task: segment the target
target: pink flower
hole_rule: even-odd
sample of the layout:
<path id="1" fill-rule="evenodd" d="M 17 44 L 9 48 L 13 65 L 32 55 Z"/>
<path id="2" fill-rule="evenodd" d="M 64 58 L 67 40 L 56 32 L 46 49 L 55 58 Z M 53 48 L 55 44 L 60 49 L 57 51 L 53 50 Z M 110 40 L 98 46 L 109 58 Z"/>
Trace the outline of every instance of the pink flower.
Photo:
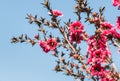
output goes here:
<path id="1" fill-rule="evenodd" d="M 91 76 L 97 76 L 101 77 L 105 75 L 103 73 L 105 70 L 105 68 L 100 65 L 102 64 L 97 64 L 90 66 L 90 68 L 89 68 L 91 72 Z"/>
<path id="2" fill-rule="evenodd" d="M 43 51 L 47 53 L 48 52 L 51 50 L 55 50 L 55 49 L 57 45 L 57 41 L 53 38 L 48 39 L 50 40 L 44 41 L 40 41 L 39 44 L 43 50 Z"/>
<path id="3" fill-rule="evenodd" d="M 120 18 L 119 16 L 116 22 L 116 25 L 119 30 L 120 30 Z"/>
<path id="4" fill-rule="evenodd" d="M 83 37 L 79 34 L 81 33 L 77 32 L 75 33 L 71 33 L 70 37 L 70 41 L 73 42 L 75 42 L 80 43 L 81 41 L 82 39 L 83 41 Z"/>
<path id="5" fill-rule="evenodd" d="M 92 51 L 89 55 L 89 57 L 87 62 L 88 64 L 101 63 L 105 62 L 106 58 L 111 54 L 109 51 L 109 50 L 104 49 L 106 50 L 100 49 L 99 49 Z"/>
<path id="6" fill-rule="evenodd" d="M 105 29 L 109 29 L 113 28 L 113 25 L 108 22 L 101 22 L 100 25 L 101 28 Z"/>
<path id="7" fill-rule="evenodd" d="M 47 45 L 50 49 L 51 50 L 55 50 L 55 49 L 57 45 L 57 40 L 56 42 L 55 38 L 51 38 L 47 41 Z"/>
<path id="8" fill-rule="evenodd" d="M 47 53 L 48 52 L 50 51 L 50 47 L 46 45 L 48 44 L 44 41 L 40 41 L 39 44 L 43 50 L 43 51 Z"/>
<path id="9" fill-rule="evenodd" d="M 113 0 L 112 2 L 113 6 L 120 6 L 120 1 L 118 0 Z"/>
<path id="10" fill-rule="evenodd" d="M 115 28 L 112 28 L 110 31 L 112 35 L 115 39 L 118 38 L 116 39 L 120 39 L 120 35 Z"/>
<path id="11" fill-rule="evenodd" d="M 111 54 L 108 50 L 102 49 L 98 49 L 94 51 L 91 55 L 92 56 L 92 60 L 95 64 L 96 61 L 96 63 L 100 63 L 105 61 L 109 54 Z"/>
<path id="12" fill-rule="evenodd" d="M 88 43 L 88 47 L 87 52 L 89 55 L 88 61 L 87 62 L 88 64 L 101 63 L 105 62 L 106 58 L 110 55 L 108 54 L 111 54 L 109 50 L 108 50 L 106 45 L 107 39 L 105 35 L 101 35 L 101 37 L 100 38 L 96 40 L 95 36 L 91 36 L 87 41 Z"/>
<path id="13" fill-rule="evenodd" d="M 101 35 L 103 36 L 107 36 L 111 34 L 112 34 L 110 30 L 104 30 Z"/>
<path id="14" fill-rule="evenodd" d="M 50 14 L 57 17 L 57 16 L 61 16 L 59 17 L 63 16 L 62 12 L 58 10 L 53 10 L 50 12 L 48 13 Z"/>
<path id="15" fill-rule="evenodd" d="M 106 49 L 106 44 L 107 40 L 106 36 L 101 35 L 100 39 L 97 40 L 97 47 L 98 49 L 103 48 L 101 49 Z"/>
<path id="16" fill-rule="evenodd" d="M 104 36 L 109 36 L 110 35 L 114 37 L 115 38 L 120 38 L 120 34 L 117 32 L 115 28 L 112 28 L 108 30 L 104 30 L 101 35 Z"/>
<path id="17" fill-rule="evenodd" d="M 81 33 L 83 31 L 84 27 L 81 22 L 77 21 L 75 23 L 74 21 L 71 25 L 70 23 L 70 32 L 74 33 L 79 32 Z"/>

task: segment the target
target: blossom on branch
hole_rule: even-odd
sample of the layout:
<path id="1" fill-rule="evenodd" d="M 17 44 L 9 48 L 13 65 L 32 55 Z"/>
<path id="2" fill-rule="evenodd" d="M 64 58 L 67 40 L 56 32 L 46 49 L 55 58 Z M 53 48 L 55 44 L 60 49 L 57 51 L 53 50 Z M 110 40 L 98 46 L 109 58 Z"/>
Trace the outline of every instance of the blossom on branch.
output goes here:
<path id="1" fill-rule="evenodd" d="M 40 41 L 39 44 L 43 50 L 44 52 L 48 53 L 50 51 L 50 47 L 46 45 L 48 44 L 44 41 Z"/>
<path id="2" fill-rule="evenodd" d="M 70 24 L 70 32 L 74 33 L 78 32 L 81 33 L 83 31 L 84 27 L 81 22 L 77 21 Z"/>
<path id="3" fill-rule="evenodd" d="M 98 49 L 98 50 L 93 51 L 93 54 L 92 52 L 89 59 L 92 59 L 90 60 L 92 61 L 89 60 L 89 62 L 94 63 L 100 63 L 105 62 L 105 61 L 107 58 L 111 53 L 110 54 L 109 50 Z"/>
<path id="4" fill-rule="evenodd" d="M 104 76 L 103 73 L 105 70 L 105 68 L 100 65 L 102 64 L 95 64 L 89 67 L 90 72 L 91 70 L 91 75 L 94 76 L 100 76 L 100 77 Z"/>
<path id="5" fill-rule="evenodd" d="M 55 50 L 57 45 L 57 40 L 56 42 L 55 38 L 50 38 L 47 42 L 47 46 L 49 46 L 50 50 Z"/>
<path id="6" fill-rule="evenodd" d="M 70 38 L 71 43 L 72 42 L 76 42 L 78 43 L 82 42 L 80 41 L 83 40 L 83 35 L 82 37 L 80 32 L 75 32 L 77 33 L 71 33 Z"/>
<path id="7" fill-rule="evenodd" d="M 48 52 L 51 50 L 55 50 L 57 45 L 57 41 L 53 38 L 51 38 L 46 41 L 40 41 L 39 44 L 43 50 L 43 51 L 47 53 Z"/>
<path id="8" fill-rule="evenodd" d="M 53 11 L 49 12 L 49 14 L 55 16 L 55 17 L 60 16 L 60 17 L 63 16 L 62 12 L 58 10 L 51 10 Z"/>
<path id="9" fill-rule="evenodd" d="M 120 0 L 113 0 L 112 2 L 113 6 L 117 6 L 120 7 Z"/>
<path id="10" fill-rule="evenodd" d="M 75 42 L 80 43 L 81 41 L 82 39 L 83 41 L 83 36 L 81 35 L 83 31 L 84 27 L 80 21 L 76 21 L 72 23 L 71 23 L 69 27 L 70 31 L 70 40 L 71 42 Z"/>
<path id="11" fill-rule="evenodd" d="M 109 29 L 113 28 L 113 25 L 108 22 L 101 22 L 100 25 L 101 28 L 105 29 Z"/>

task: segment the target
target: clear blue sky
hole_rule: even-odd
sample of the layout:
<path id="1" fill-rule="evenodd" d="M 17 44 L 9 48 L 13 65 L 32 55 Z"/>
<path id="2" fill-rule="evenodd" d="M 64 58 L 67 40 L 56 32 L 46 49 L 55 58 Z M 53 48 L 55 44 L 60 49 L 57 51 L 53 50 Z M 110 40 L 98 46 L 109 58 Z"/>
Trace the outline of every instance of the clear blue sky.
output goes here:
<path id="1" fill-rule="evenodd" d="M 37 26 L 35 25 L 31 25 L 29 24 L 27 19 L 25 19 L 27 13 L 30 13 L 34 15 L 37 14 L 40 16 L 47 17 L 47 10 L 42 8 L 41 2 L 44 0 L 0 0 L 0 45 L 0 81 L 74 81 L 74 79 L 70 77 L 63 75 L 63 73 L 55 73 L 57 72 L 53 71 L 53 68 L 55 64 L 55 59 L 49 53 L 48 55 L 42 52 L 41 47 L 40 49 L 39 45 L 35 45 L 33 48 L 30 44 L 23 43 L 25 44 L 13 44 L 9 43 L 12 41 L 10 39 L 14 36 L 18 36 L 23 33 L 24 34 L 28 33 L 27 34 L 32 37 L 36 34 L 38 33 L 37 30 Z M 113 7 L 111 3 L 113 1 L 109 0 L 87 0 L 90 1 L 90 5 L 96 9 L 98 9 L 100 5 L 102 6 L 106 6 L 105 17 L 106 15 L 106 20 L 111 22 L 112 24 L 116 24 L 115 23 L 116 16 L 119 16 L 120 14 L 117 8 Z M 64 15 L 62 18 L 63 21 L 68 20 L 66 19 L 70 18 L 74 20 L 77 18 L 75 18 L 76 16 L 71 12 L 73 12 L 73 8 L 74 0 L 50 0 L 54 9 L 58 9 L 62 11 Z M 113 58 L 118 67 L 120 67 L 120 61 L 119 63 L 120 58 L 120 55 L 116 53 L 117 48 L 112 48 L 113 53 L 114 51 Z M 92 31 L 92 27 L 91 29 L 90 26 L 91 25 L 87 25 L 85 26 L 89 26 L 85 28 L 88 29 Z"/>

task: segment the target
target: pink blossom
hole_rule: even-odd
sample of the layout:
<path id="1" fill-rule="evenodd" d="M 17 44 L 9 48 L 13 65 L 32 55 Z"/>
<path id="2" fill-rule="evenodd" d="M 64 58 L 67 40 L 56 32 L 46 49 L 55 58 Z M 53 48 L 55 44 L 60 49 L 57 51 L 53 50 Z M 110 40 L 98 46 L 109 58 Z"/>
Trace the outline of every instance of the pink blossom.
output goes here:
<path id="1" fill-rule="evenodd" d="M 100 25 L 101 28 L 105 29 L 109 29 L 113 28 L 113 25 L 108 22 L 101 22 Z"/>
<path id="2" fill-rule="evenodd" d="M 111 34 L 116 40 L 116 38 L 120 39 L 120 35 L 115 28 L 113 28 L 108 32 L 111 32 Z"/>
<path id="3" fill-rule="evenodd" d="M 96 40 L 95 41 L 95 36 L 93 35 L 89 37 L 87 41 L 87 42 L 90 46 L 92 42 L 93 44 Z"/>
<path id="4" fill-rule="evenodd" d="M 91 76 L 97 76 L 101 77 L 105 75 L 103 73 L 105 70 L 105 68 L 100 65 L 102 64 L 96 64 L 91 66 L 90 66 L 89 70 L 91 71 Z"/>
<path id="5" fill-rule="evenodd" d="M 109 50 L 102 49 L 98 49 L 96 50 L 91 54 L 92 58 L 92 60 L 95 64 L 95 61 L 97 63 L 101 63 L 105 61 L 107 57 L 111 54 L 109 51 Z"/>
<path id="6" fill-rule="evenodd" d="M 61 16 L 59 17 L 63 16 L 62 12 L 58 10 L 53 10 L 48 14 L 53 14 L 51 15 L 58 17 L 56 16 Z"/>
<path id="7" fill-rule="evenodd" d="M 57 42 L 54 38 L 50 38 L 47 42 L 47 46 L 51 49 L 49 50 L 55 50 L 56 46 L 57 46 Z"/>
<path id="8" fill-rule="evenodd" d="M 88 61 L 87 62 L 88 64 L 101 63 L 105 62 L 106 58 L 111 54 L 109 50 L 107 48 L 106 44 L 107 40 L 106 35 L 101 35 L 101 37 L 98 37 L 100 38 L 96 40 L 95 36 L 91 36 L 87 41 L 88 43 L 88 47 L 87 52 L 89 55 Z"/>
<path id="9" fill-rule="evenodd" d="M 46 45 L 48 44 L 44 41 L 40 41 L 39 44 L 43 50 L 43 51 L 47 53 L 48 52 L 50 51 L 50 47 Z"/>
<path id="10" fill-rule="evenodd" d="M 115 28 L 112 28 L 108 30 L 104 30 L 101 35 L 104 36 L 109 36 L 109 35 L 116 39 L 116 38 L 120 39 L 120 35 Z"/>
<path id="11" fill-rule="evenodd" d="M 100 49 L 106 49 L 106 44 L 107 40 L 106 36 L 101 35 L 99 39 L 97 39 L 96 44 L 96 48 L 98 49 L 102 48 Z"/>
<path id="12" fill-rule="evenodd" d="M 94 36 L 92 36 L 87 40 L 88 44 L 89 47 L 87 47 L 91 50 L 88 50 L 90 52 L 92 50 L 95 50 L 95 48 L 99 49 L 100 48 L 105 49 L 106 48 L 106 44 L 107 40 L 105 36 L 101 35 L 101 36 L 97 41 Z M 94 51 L 92 51 L 92 52 L 93 52 Z"/>
<path id="13" fill-rule="evenodd" d="M 93 51 L 89 54 L 89 57 L 87 62 L 88 64 L 101 63 L 105 62 L 106 58 L 111 54 L 110 51 L 105 49 L 106 50 L 102 49 L 98 49 Z"/>
<path id="14" fill-rule="evenodd" d="M 80 43 L 81 41 L 82 39 L 83 41 L 83 37 L 79 34 L 81 33 L 77 32 L 75 33 L 71 33 L 70 37 L 70 41 L 73 42 L 75 42 Z"/>
<path id="15" fill-rule="evenodd" d="M 120 1 L 118 0 L 113 0 L 112 2 L 113 6 L 118 6 L 119 8 L 120 4 Z"/>
<path id="16" fill-rule="evenodd" d="M 107 36 L 113 33 L 110 32 L 112 31 L 110 30 L 104 30 L 101 35 L 103 36 Z"/>
<path id="17" fill-rule="evenodd" d="M 89 54 L 94 53 L 92 52 L 96 49 L 94 48 L 96 45 L 96 41 L 94 36 L 90 36 L 87 41 L 88 45 L 87 53 Z"/>
<path id="18" fill-rule="evenodd" d="M 120 18 L 119 16 L 116 22 L 116 26 L 120 31 Z"/>
<path id="19" fill-rule="evenodd" d="M 43 51 L 47 53 L 48 52 L 51 50 L 55 50 L 55 49 L 57 45 L 57 41 L 53 38 L 51 38 L 46 41 L 40 41 L 39 44 L 43 50 Z"/>
<path id="20" fill-rule="evenodd" d="M 81 33 L 83 31 L 84 27 L 80 21 L 77 21 L 70 24 L 70 32 L 74 33 L 79 32 Z"/>

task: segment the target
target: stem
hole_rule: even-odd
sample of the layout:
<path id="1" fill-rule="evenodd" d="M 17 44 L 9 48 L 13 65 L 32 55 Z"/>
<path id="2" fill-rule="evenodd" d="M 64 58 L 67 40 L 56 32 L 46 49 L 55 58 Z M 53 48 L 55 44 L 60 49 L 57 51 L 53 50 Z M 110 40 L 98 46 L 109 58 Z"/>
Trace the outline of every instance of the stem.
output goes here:
<path id="1" fill-rule="evenodd" d="M 72 49 L 74 52 L 74 53 L 78 53 L 77 52 L 73 46 L 67 38 L 66 32 L 65 34 L 64 32 L 64 37 L 66 41 L 67 41 L 69 45 Z"/>

